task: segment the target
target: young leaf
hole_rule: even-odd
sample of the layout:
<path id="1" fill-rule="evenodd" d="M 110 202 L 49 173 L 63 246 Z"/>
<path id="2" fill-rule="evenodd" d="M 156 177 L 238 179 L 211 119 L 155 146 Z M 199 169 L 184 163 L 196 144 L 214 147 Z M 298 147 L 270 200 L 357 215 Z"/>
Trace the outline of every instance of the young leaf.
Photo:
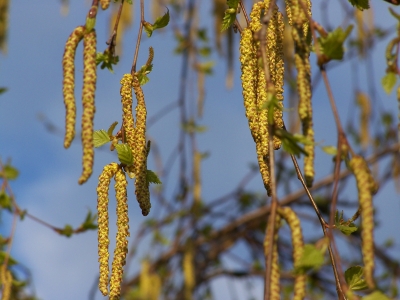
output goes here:
<path id="1" fill-rule="evenodd" d="M 354 232 L 358 230 L 358 227 L 355 226 L 354 223 L 350 223 L 349 225 L 344 224 L 340 224 L 336 225 L 336 228 L 342 232 L 343 234 L 348 235 L 349 235 Z"/>
<path id="2" fill-rule="evenodd" d="M 351 267 L 345 271 L 345 278 L 346 282 L 351 290 L 356 291 L 362 290 L 368 288 L 368 286 L 363 277 L 363 268 L 360 266 L 353 266 Z"/>
<path id="3" fill-rule="evenodd" d="M 296 266 L 295 267 L 295 272 L 298 273 L 303 273 L 308 270 L 311 269 L 318 269 L 323 265 L 324 261 L 324 256 L 323 252 L 315 247 L 314 245 L 310 244 L 305 244 L 304 247 L 302 255 L 300 260 Z"/>
<path id="4" fill-rule="evenodd" d="M 113 56 L 111 52 L 108 49 L 104 51 L 104 53 L 97 52 L 96 59 L 96 65 L 99 65 L 101 62 L 101 69 L 107 68 L 112 74 L 113 72 L 113 66 L 111 65 L 116 65 L 119 61 L 119 57 L 117 56 Z"/>
<path id="5" fill-rule="evenodd" d="M 390 298 L 389 298 L 381 292 L 379 291 L 374 291 L 374 292 L 362 298 L 364 300 L 390 300 Z"/>
<path id="6" fill-rule="evenodd" d="M 239 2 L 239 0 L 228 0 L 227 3 L 228 7 L 229 7 L 225 12 L 224 19 L 223 17 L 221 32 L 224 31 L 230 27 L 234 22 L 236 18 L 236 14 Z"/>
<path id="7" fill-rule="evenodd" d="M 58 233 L 62 235 L 66 235 L 64 236 L 69 237 L 74 233 L 73 227 L 72 226 L 67 224 L 68 225 L 65 225 L 64 229 L 60 230 L 58 230 Z"/>
<path id="8" fill-rule="evenodd" d="M 161 17 L 157 18 L 153 25 L 153 30 L 163 28 L 167 26 L 169 22 L 170 18 L 169 11 L 167 8 L 167 13 L 166 13 Z"/>
<path id="9" fill-rule="evenodd" d="M 84 222 L 82 223 L 81 228 L 85 230 L 92 230 L 97 229 L 97 225 L 94 223 L 97 218 L 97 215 L 95 214 L 92 215 L 91 211 L 88 211 L 88 213 L 85 218 Z"/>
<path id="10" fill-rule="evenodd" d="M 5 164 L 7 165 L 4 165 L 2 172 L 0 170 L 0 178 L 5 178 L 9 180 L 13 180 L 17 178 L 19 174 L 19 171 L 13 167 L 9 164 Z"/>
<path id="11" fill-rule="evenodd" d="M 162 183 L 158 177 L 153 171 L 149 170 L 147 170 L 146 177 L 148 183 L 162 184 Z"/>
<path id="12" fill-rule="evenodd" d="M 281 139 L 282 143 L 283 149 L 290 154 L 297 155 L 299 158 L 300 154 L 308 155 L 304 148 L 299 145 L 299 143 L 307 143 L 311 142 L 304 137 L 305 136 L 297 135 L 299 134 L 294 135 L 282 129 L 276 129 L 275 132 L 276 136 L 277 136 Z"/>
<path id="13" fill-rule="evenodd" d="M 132 153 L 132 151 L 128 145 L 126 144 L 117 144 L 115 147 L 117 151 L 118 155 L 118 160 L 119 158 L 120 162 L 128 166 L 133 164 L 134 160 Z"/>
<path id="14" fill-rule="evenodd" d="M 330 59 L 342 60 L 344 53 L 344 49 L 343 44 L 346 39 L 352 31 L 353 27 L 351 24 L 345 31 L 340 27 L 329 33 L 326 37 L 322 37 L 318 38 L 321 47 L 322 53 Z"/>
<path id="15" fill-rule="evenodd" d="M 0 206 L 2 209 L 6 209 L 10 211 L 11 211 L 12 207 L 12 202 L 10 197 L 4 191 L 0 191 Z"/>
<path id="16" fill-rule="evenodd" d="M 350 3 L 358 9 L 360 10 L 369 9 L 370 5 L 369 7 L 369 0 L 349 0 Z"/>
<path id="17" fill-rule="evenodd" d="M 397 79 L 397 78 L 396 74 L 392 72 L 389 72 L 385 74 L 386 75 L 382 78 L 381 83 L 383 88 L 386 93 L 389 94 L 392 92 L 394 86 L 395 86 Z"/>
<path id="18" fill-rule="evenodd" d="M 94 147 L 96 148 L 100 147 L 105 144 L 109 142 L 110 142 L 110 138 L 108 134 L 105 130 L 96 130 L 98 131 L 94 131 L 93 138 Z"/>
<path id="19" fill-rule="evenodd" d="M 0 95 L 6 92 L 8 89 L 4 87 L 1 87 L 0 90 Z"/>
<path id="20" fill-rule="evenodd" d="M 337 150 L 335 146 L 325 146 L 320 148 L 326 153 L 330 155 L 335 156 L 337 154 Z"/>
<path id="21" fill-rule="evenodd" d="M 109 137 L 112 136 L 113 136 L 113 132 L 115 128 L 118 123 L 117 121 L 113 123 L 112 123 L 107 132 L 107 133 Z"/>

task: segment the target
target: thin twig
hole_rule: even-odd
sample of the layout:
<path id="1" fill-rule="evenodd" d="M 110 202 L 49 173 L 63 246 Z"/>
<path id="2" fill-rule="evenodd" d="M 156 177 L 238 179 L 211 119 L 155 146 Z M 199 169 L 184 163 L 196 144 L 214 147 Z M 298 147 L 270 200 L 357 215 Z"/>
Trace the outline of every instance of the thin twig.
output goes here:
<path id="1" fill-rule="evenodd" d="M 144 0 L 140 0 L 140 5 L 141 17 L 139 27 L 138 36 L 137 38 L 135 52 L 132 66 L 131 71 L 132 76 L 136 71 L 136 67 L 137 61 L 140 45 L 142 35 L 143 27 L 145 21 L 144 16 Z"/>

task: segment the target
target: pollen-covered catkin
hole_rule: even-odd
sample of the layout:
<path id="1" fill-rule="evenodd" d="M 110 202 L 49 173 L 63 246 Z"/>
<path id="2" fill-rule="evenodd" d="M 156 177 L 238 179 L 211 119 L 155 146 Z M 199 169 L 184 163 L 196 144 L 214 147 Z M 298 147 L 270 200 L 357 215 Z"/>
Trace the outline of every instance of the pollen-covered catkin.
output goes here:
<path id="1" fill-rule="evenodd" d="M 81 126 L 82 130 L 81 134 L 83 150 L 83 170 L 78 182 L 82 184 L 88 180 L 92 173 L 92 169 L 94 160 L 93 128 L 93 122 L 95 110 L 95 102 L 96 74 L 96 33 L 94 29 L 84 35 L 84 72 L 83 85 L 82 98 L 83 110 Z"/>
<path id="2" fill-rule="evenodd" d="M 371 191 L 373 188 L 371 185 L 371 175 L 364 159 L 360 156 L 353 156 L 350 161 L 349 165 L 356 179 L 358 193 L 359 203 L 361 210 L 361 224 L 362 229 L 361 233 L 362 241 L 362 250 L 364 265 L 364 276 L 369 288 L 373 289 L 375 286 L 373 275 L 374 271 L 374 240 L 373 236 L 374 224 L 374 219 L 372 198 Z"/>
<path id="3" fill-rule="evenodd" d="M 274 300 L 280 300 L 280 274 L 278 258 L 279 258 L 278 251 L 277 243 L 278 239 L 278 233 L 280 225 L 281 219 L 279 215 L 276 215 L 275 223 L 274 232 L 268 230 L 264 240 L 264 253 L 266 258 L 269 254 L 270 247 L 269 243 L 270 239 L 269 235 L 272 234 L 274 235 L 273 241 L 274 240 L 272 256 L 271 274 L 270 291 L 270 295 L 269 299 Z"/>
<path id="4" fill-rule="evenodd" d="M 120 299 L 121 286 L 123 273 L 123 267 L 126 262 L 126 255 L 128 251 L 128 242 L 127 238 L 129 235 L 129 220 L 128 215 L 127 192 L 127 187 L 128 183 L 124 172 L 120 167 L 115 174 L 115 188 L 117 204 L 117 227 L 116 246 L 114 252 L 114 256 L 112 264 L 112 270 L 110 282 L 110 299 Z"/>
<path id="5" fill-rule="evenodd" d="M 314 179 L 314 136 L 312 116 L 312 108 L 311 99 L 312 95 L 311 88 L 311 69 L 309 59 L 311 49 L 310 46 L 310 34 L 309 17 L 311 17 L 311 2 L 308 0 L 285 0 L 286 8 L 289 20 L 289 24 L 292 25 L 292 36 L 295 47 L 295 64 L 297 71 L 297 87 L 299 98 L 298 112 L 302 123 L 303 133 L 306 137 L 309 143 L 305 145 L 305 150 L 308 154 L 304 159 L 304 173 L 307 186 L 311 187 Z"/>
<path id="6" fill-rule="evenodd" d="M 102 9 L 105 10 L 109 7 L 111 0 L 100 0 L 100 4 Z"/>
<path id="7" fill-rule="evenodd" d="M 291 234 L 293 253 L 293 264 L 295 268 L 298 264 L 301 258 L 303 252 L 304 246 L 304 241 L 302 233 L 300 221 L 295 212 L 289 207 L 278 207 L 277 213 L 287 222 L 291 230 Z M 306 277 L 304 274 L 297 274 L 295 278 L 294 287 L 294 300 L 301 300 L 305 297 L 305 293 Z"/>
<path id="8" fill-rule="evenodd" d="M 1 267 L 0 274 L 0 281 L 3 287 L 2 296 L 1 300 L 9 300 L 11 299 L 12 281 L 13 278 L 11 272 L 6 267 L 6 265 L 2 265 Z"/>
<path id="9" fill-rule="evenodd" d="M 193 247 L 189 245 L 185 251 L 183 255 L 182 264 L 184 279 L 185 299 L 192 299 L 192 293 L 195 286 L 195 279 L 194 258 L 194 249 Z"/>
<path id="10" fill-rule="evenodd" d="M 144 95 L 137 76 L 133 76 L 132 85 L 137 99 L 135 131 L 135 145 L 133 149 L 135 161 L 135 192 L 137 200 L 144 216 L 148 215 L 151 207 L 150 199 L 149 184 L 147 180 L 147 157 L 146 134 L 146 121 L 147 113 Z"/>
<path id="11" fill-rule="evenodd" d="M 132 86 L 133 76 L 130 74 L 125 74 L 121 80 L 121 87 L 120 91 L 123 113 L 123 126 L 126 139 L 126 142 L 133 151 L 135 144 L 135 132 L 133 115 L 132 110 Z"/>
<path id="12" fill-rule="evenodd" d="M 63 96 L 66 109 L 66 130 L 64 142 L 64 147 L 68 149 L 75 135 L 76 109 L 75 98 L 74 94 L 75 80 L 75 62 L 74 64 L 76 49 L 79 43 L 82 39 L 85 32 L 85 26 L 77 26 L 71 34 L 68 39 L 66 43 L 62 62 L 63 66 Z"/>
<path id="13" fill-rule="evenodd" d="M 97 193 L 97 206 L 98 216 L 97 220 L 98 224 L 98 252 L 100 269 L 99 284 L 99 289 L 104 296 L 108 294 L 109 272 L 109 254 L 108 250 L 109 242 L 109 222 L 108 205 L 109 199 L 108 195 L 109 187 L 111 179 L 115 174 L 119 168 L 118 163 L 112 163 L 105 166 L 98 180 Z"/>

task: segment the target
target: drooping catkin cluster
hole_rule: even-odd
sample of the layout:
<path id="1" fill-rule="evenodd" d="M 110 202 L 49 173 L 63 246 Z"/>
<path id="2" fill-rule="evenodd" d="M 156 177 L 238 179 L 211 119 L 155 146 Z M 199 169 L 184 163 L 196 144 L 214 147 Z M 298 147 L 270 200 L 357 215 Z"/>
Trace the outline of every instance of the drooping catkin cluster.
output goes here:
<path id="1" fill-rule="evenodd" d="M 93 139 L 93 121 L 95 110 L 95 106 L 94 102 L 96 81 L 96 33 L 94 29 L 88 29 L 84 26 L 78 26 L 71 34 L 66 43 L 63 58 L 63 93 L 66 110 L 66 132 L 64 142 L 64 147 L 69 148 L 75 135 L 76 107 L 74 92 L 75 82 L 75 65 L 74 61 L 77 46 L 82 39 L 84 40 L 84 48 L 83 52 L 84 60 L 84 72 L 82 98 L 83 109 L 82 120 L 82 132 L 81 136 L 83 148 L 83 170 L 78 182 L 82 185 L 91 176 L 94 158 Z M 96 7 L 92 7 L 91 11 Z"/>
<path id="2" fill-rule="evenodd" d="M 108 295 L 108 285 L 110 285 L 110 299 L 119 299 L 121 282 L 122 282 L 123 268 L 125 264 L 128 242 L 126 238 L 129 236 L 129 225 L 127 199 L 127 183 L 124 172 L 120 166 L 116 163 L 111 163 L 103 168 L 103 171 L 99 177 L 98 188 L 97 186 L 98 208 L 98 251 L 100 268 L 99 289 L 103 295 Z M 108 204 L 109 200 L 108 195 L 109 186 L 113 176 L 115 180 L 115 188 L 117 204 L 117 231 L 116 244 L 112 266 L 111 278 L 109 281 L 109 254 L 108 250 L 109 242 L 109 227 Z"/>
<path id="3" fill-rule="evenodd" d="M 298 264 L 301 258 L 303 252 L 304 246 L 304 241 L 302 233 L 300 221 L 298 217 L 294 211 L 289 207 L 278 207 L 277 211 L 280 216 L 287 222 L 291 230 L 291 236 L 293 251 L 293 264 L 295 268 Z M 301 300 L 305 297 L 306 275 L 302 274 L 296 274 L 294 285 L 294 300 Z"/>
<path id="4" fill-rule="evenodd" d="M 256 144 L 257 157 L 263 182 L 268 194 L 271 194 L 268 156 L 269 140 L 268 126 L 274 124 L 268 124 L 268 103 L 274 95 L 279 101 L 281 108 L 283 97 L 283 36 L 283 18 L 276 5 L 273 9 L 273 16 L 270 21 L 267 30 L 266 42 L 267 46 L 267 64 L 271 75 L 271 82 L 267 83 L 264 71 L 263 66 L 259 64 L 257 54 L 260 47 L 260 42 L 254 37 L 262 27 L 260 19 L 262 9 L 268 10 L 266 2 L 259 2 L 254 4 L 250 15 L 251 19 L 249 26 L 242 31 L 240 46 L 240 58 L 242 74 L 241 77 L 245 110 L 252 136 Z M 274 123 L 276 127 L 283 127 L 282 112 L 275 110 L 274 115 Z M 280 140 L 273 136 L 274 142 L 274 149 L 280 148 Z"/>
<path id="5" fill-rule="evenodd" d="M 139 289 L 140 299 L 152 300 L 156 300 L 160 299 L 161 290 L 162 286 L 162 282 L 160 276 L 154 272 L 150 272 L 150 263 L 147 259 L 142 262 L 142 266 L 140 274 L 139 283 Z"/>
<path id="6" fill-rule="evenodd" d="M 266 258 L 269 254 L 270 245 L 269 244 L 270 239 L 269 234 L 273 234 L 274 238 L 273 239 L 272 261 L 271 270 L 270 293 L 269 299 L 274 300 L 280 300 L 280 274 L 279 263 L 278 259 L 279 259 L 277 243 L 278 239 L 278 233 L 280 225 L 281 219 L 278 214 L 275 219 L 275 223 L 274 232 L 268 230 L 264 240 L 264 255 Z"/>
<path id="7" fill-rule="evenodd" d="M 292 37 L 294 42 L 295 48 L 294 60 L 297 71 L 297 87 L 299 98 L 298 112 L 302 123 L 303 133 L 310 143 L 305 145 L 305 150 L 308 154 L 304 159 L 304 173 L 307 186 L 311 187 L 314 179 L 314 136 L 312 116 L 312 108 L 311 99 L 312 95 L 311 86 L 311 70 L 309 58 L 311 47 L 310 49 L 311 36 L 309 20 L 311 16 L 311 4 L 310 0 L 285 0 L 286 4 L 286 10 L 289 22 L 292 27 Z"/>
<path id="8" fill-rule="evenodd" d="M 361 144 L 364 149 L 368 146 L 370 138 L 369 131 L 369 120 L 371 113 L 371 108 L 369 96 L 364 93 L 360 92 L 357 92 L 356 98 L 357 104 L 360 108 L 360 140 Z"/>
<path id="9" fill-rule="evenodd" d="M 373 236 L 374 224 L 374 215 L 373 210 L 372 195 L 376 193 L 378 189 L 378 185 L 373 178 L 369 170 L 368 166 L 363 157 L 359 156 L 353 156 L 349 163 L 350 168 L 354 174 L 357 184 L 359 203 L 361 210 L 361 224 L 362 229 L 361 233 L 362 241 L 362 249 L 364 265 L 364 276 L 369 288 L 373 289 L 375 286 L 373 275 L 374 269 L 374 240 Z"/>

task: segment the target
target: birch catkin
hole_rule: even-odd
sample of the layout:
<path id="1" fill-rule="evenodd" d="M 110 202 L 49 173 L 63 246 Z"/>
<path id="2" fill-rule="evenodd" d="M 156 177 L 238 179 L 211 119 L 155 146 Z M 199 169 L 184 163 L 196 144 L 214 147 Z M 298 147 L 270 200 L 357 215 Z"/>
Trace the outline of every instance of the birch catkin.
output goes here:
<path id="1" fill-rule="evenodd" d="M 108 205 L 109 199 L 108 195 L 109 187 L 111 179 L 117 171 L 119 167 L 117 163 L 112 163 L 105 166 L 98 180 L 97 194 L 98 226 L 98 252 L 100 269 L 99 284 L 99 289 L 104 296 L 108 294 L 109 272 L 109 254 L 108 250 L 109 242 L 109 222 Z"/>
<path id="2" fill-rule="evenodd" d="M 293 253 L 293 264 L 295 268 L 298 264 L 302 255 L 304 247 L 304 241 L 301 229 L 300 221 L 295 212 L 289 207 L 278 207 L 277 213 L 287 222 L 291 230 L 291 234 Z M 297 274 L 295 278 L 294 287 L 294 300 L 302 300 L 305 296 L 305 292 L 306 276 L 303 274 Z"/>
<path id="3" fill-rule="evenodd" d="M 271 272 L 270 291 L 270 295 L 269 299 L 274 300 L 280 300 L 280 275 L 279 264 L 278 257 L 279 259 L 277 243 L 278 239 L 278 233 L 280 225 L 281 219 L 279 215 L 276 215 L 274 231 L 268 230 L 264 240 L 264 255 L 266 259 L 269 254 L 270 247 L 269 242 L 270 238 L 269 235 L 272 234 L 274 235 L 273 240 L 273 246 L 272 259 Z"/>
<path id="4" fill-rule="evenodd" d="M 128 242 L 127 238 L 129 235 L 129 220 L 128 215 L 127 192 L 127 188 L 128 183 L 124 172 L 120 167 L 115 174 L 115 186 L 117 205 L 117 227 L 116 246 L 114 252 L 114 256 L 112 266 L 112 270 L 110 282 L 110 299 L 119 299 L 121 290 L 121 286 L 123 273 L 123 267 L 126 262 L 126 255 L 128 251 Z"/>
<path id="5" fill-rule="evenodd" d="M 125 134 L 126 142 L 133 151 L 135 144 L 135 134 L 134 121 L 132 111 L 132 86 L 133 76 L 130 74 L 125 74 L 121 80 L 121 87 L 120 91 L 123 113 L 123 126 Z"/>
<path id="6" fill-rule="evenodd" d="M 147 158 L 146 135 L 146 119 L 147 113 L 144 95 L 137 76 L 133 76 L 132 85 L 137 99 L 135 131 L 134 133 L 135 139 L 135 145 L 133 149 L 135 161 L 135 192 L 137 200 L 144 216 L 148 215 L 151 207 L 150 199 L 149 184 L 147 181 Z"/>
<path id="7" fill-rule="evenodd" d="M 75 135 L 76 109 L 75 98 L 74 94 L 75 80 L 75 62 L 74 64 L 76 49 L 79 43 L 82 39 L 85 32 L 85 26 L 78 26 L 71 34 L 68 39 L 66 43 L 62 62 L 63 66 L 63 94 L 64 102 L 66 109 L 66 131 L 64 141 L 64 147 L 68 149 Z"/>
<path id="8" fill-rule="evenodd" d="M 78 182 L 82 184 L 88 180 L 92 173 L 92 170 L 94 158 L 93 131 L 93 122 L 95 110 L 95 105 L 94 101 L 96 84 L 96 33 L 94 29 L 84 35 L 84 70 L 83 87 L 82 98 L 83 110 L 81 126 L 82 126 L 82 132 L 81 134 L 83 150 L 83 170 Z"/>
<path id="9" fill-rule="evenodd" d="M 377 185 L 374 181 L 365 161 L 361 156 L 354 156 L 350 161 L 349 165 L 356 179 L 358 192 L 359 203 L 361 210 L 361 224 L 362 229 L 361 233 L 362 241 L 362 250 L 364 265 L 364 276 L 369 288 L 373 289 L 375 286 L 373 275 L 374 269 L 374 240 L 373 236 L 374 224 L 373 206 L 372 199 L 372 193 L 377 191 Z"/>
<path id="10" fill-rule="evenodd" d="M 295 64 L 297 71 L 297 87 L 299 98 L 298 112 L 302 123 L 303 133 L 306 136 L 310 143 L 305 145 L 305 150 L 308 154 L 304 159 L 304 173 L 307 186 L 311 187 L 314 179 L 314 136 L 312 116 L 312 108 L 311 99 L 312 95 L 311 88 L 311 69 L 309 60 L 310 50 L 310 32 L 309 17 L 311 17 L 311 2 L 308 0 L 286 0 L 286 9 L 290 25 L 292 25 L 292 36 L 295 47 Z"/>

